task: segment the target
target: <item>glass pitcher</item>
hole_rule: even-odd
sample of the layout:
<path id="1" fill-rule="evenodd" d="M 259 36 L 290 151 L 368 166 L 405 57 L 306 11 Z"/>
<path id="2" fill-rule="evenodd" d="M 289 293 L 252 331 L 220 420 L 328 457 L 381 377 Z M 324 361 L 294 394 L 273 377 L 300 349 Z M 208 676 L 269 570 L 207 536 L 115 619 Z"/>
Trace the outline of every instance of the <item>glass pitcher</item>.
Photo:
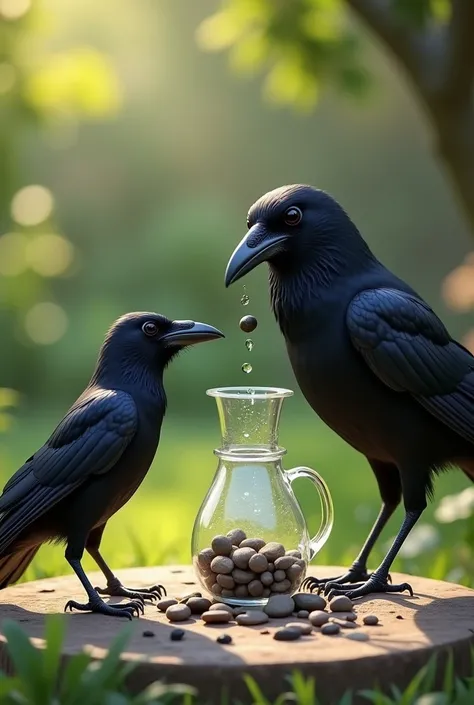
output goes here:
<path id="1" fill-rule="evenodd" d="M 296 591 L 305 577 L 307 565 L 327 541 L 333 525 L 333 506 L 329 491 L 324 481 L 316 471 L 306 467 L 284 470 L 281 459 L 287 451 L 278 445 L 278 429 L 283 400 L 294 393 L 288 389 L 257 387 L 230 387 L 206 390 L 208 395 L 216 398 L 222 437 L 221 447 L 213 452 L 219 458 L 216 474 L 195 520 L 192 537 L 192 552 L 194 569 L 200 583 L 216 600 L 232 605 L 263 606 L 273 593 L 290 594 Z M 309 478 L 319 493 L 322 514 L 321 525 L 316 535 L 311 539 L 300 506 L 290 486 L 296 478 Z"/>

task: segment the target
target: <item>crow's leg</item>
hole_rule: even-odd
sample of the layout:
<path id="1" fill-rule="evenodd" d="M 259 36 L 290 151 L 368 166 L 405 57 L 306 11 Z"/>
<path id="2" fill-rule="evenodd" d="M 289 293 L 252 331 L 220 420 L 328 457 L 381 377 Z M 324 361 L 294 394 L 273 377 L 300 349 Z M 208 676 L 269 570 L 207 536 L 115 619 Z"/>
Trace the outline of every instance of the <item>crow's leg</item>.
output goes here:
<path id="1" fill-rule="evenodd" d="M 426 492 L 431 483 L 429 467 L 426 471 L 421 464 L 408 463 L 399 467 L 405 508 L 405 518 L 397 536 L 382 563 L 366 581 L 358 585 L 354 585 L 349 589 L 340 589 L 341 585 L 326 583 L 325 592 L 330 599 L 334 596 L 344 594 L 352 599 L 379 592 L 387 593 L 408 591 L 413 596 L 413 590 L 407 582 L 397 585 L 392 585 L 388 583 L 389 570 L 402 545 L 426 507 Z"/>
<path id="2" fill-rule="evenodd" d="M 82 567 L 81 563 L 84 547 L 84 542 L 77 543 L 68 542 L 65 554 L 66 559 L 73 569 L 83 586 L 89 599 L 87 603 L 79 603 L 73 600 L 69 600 L 64 607 L 65 611 L 75 609 L 81 611 L 87 611 L 112 616 L 126 617 L 131 620 L 134 615 L 139 616 L 141 611 L 143 613 L 143 605 L 141 601 L 133 601 L 128 603 L 117 605 L 109 605 L 101 598 L 88 579 Z"/>
<path id="3" fill-rule="evenodd" d="M 153 601 L 158 600 L 164 595 L 166 595 L 166 589 L 161 585 L 156 585 L 149 588 L 130 588 L 124 587 L 106 563 L 99 550 L 101 539 L 106 525 L 103 525 L 94 530 L 89 534 L 86 545 L 86 549 L 95 561 L 105 577 L 108 585 L 104 588 L 95 587 L 95 589 L 99 594 L 120 597 L 126 597 L 143 602 L 147 600 Z"/>
<path id="4" fill-rule="evenodd" d="M 312 591 L 318 590 L 320 593 L 327 583 L 347 584 L 357 583 L 368 580 L 370 576 L 367 570 L 367 561 L 370 554 L 383 529 L 399 504 L 401 499 L 401 483 L 398 468 L 394 465 L 368 459 L 376 478 L 383 504 L 369 535 L 360 552 L 347 572 L 342 575 L 331 578 L 320 579 L 313 577 L 306 577 L 301 586 Z"/>

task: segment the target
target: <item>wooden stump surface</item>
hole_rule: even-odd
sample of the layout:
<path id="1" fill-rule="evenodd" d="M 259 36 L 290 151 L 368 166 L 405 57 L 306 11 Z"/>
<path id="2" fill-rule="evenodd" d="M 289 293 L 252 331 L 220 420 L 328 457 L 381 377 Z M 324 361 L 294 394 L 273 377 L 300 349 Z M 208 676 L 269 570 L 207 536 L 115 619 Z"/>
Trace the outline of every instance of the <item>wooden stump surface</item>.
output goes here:
<path id="1" fill-rule="evenodd" d="M 474 591 L 455 584 L 394 573 L 393 582 L 411 582 L 416 595 L 381 595 L 356 601 L 358 630 L 366 632 L 371 639 L 366 643 L 349 640 L 346 631 L 331 637 L 316 633 L 291 643 L 279 642 L 271 638 L 274 631 L 295 618 L 273 619 L 267 624 L 253 627 L 241 627 L 234 623 L 223 625 L 206 625 L 197 617 L 179 624 L 170 624 L 164 614 L 148 603 L 143 616 L 133 621 L 133 635 L 124 654 L 125 659 L 139 662 L 128 683 L 135 692 L 157 679 L 189 684 L 198 688 L 202 696 L 218 702 L 224 689 L 233 698 L 249 699 L 241 675 L 246 672 L 255 677 L 270 698 L 288 689 L 287 675 L 296 669 L 315 677 L 318 692 L 324 705 L 333 705 L 346 690 L 373 687 L 377 681 L 382 686 L 392 683 L 403 686 L 434 652 L 440 652 L 438 673 L 449 648 L 454 652 L 457 673 L 468 673 L 474 630 Z M 0 619 L 10 618 L 19 622 L 36 644 L 41 645 L 45 615 L 62 612 L 68 598 L 84 601 L 83 589 L 74 575 L 22 584 L 5 589 L 0 594 Z M 126 620 L 87 613 L 68 613 L 64 658 L 85 648 L 100 659 Z M 179 597 L 198 589 L 191 565 L 119 570 L 119 577 L 127 587 L 149 586 L 158 583 L 165 584 L 169 596 Z M 317 567 L 311 573 L 321 576 L 336 575 L 342 570 L 336 567 Z M 362 626 L 362 617 L 367 614 L 377 614 L 381 623 L 375 627 Z M 170 633 L 175 626 L 186 629 L 185 640 L 172 643 Z M 3 637 L 0 633 L 0 666 L 9 669 Z M 224 632 L 232 635 L 233 643 L 228 646 L 217 644 L 216 637 Z M 102 585 L 104 581 L 99 573 L 89 575 L 94 585 Z M 153 631 L 154 637 L 143 637 L 143 631 Z M 259 633 L 266 628 L 271 633 L 264 635 Z"/>

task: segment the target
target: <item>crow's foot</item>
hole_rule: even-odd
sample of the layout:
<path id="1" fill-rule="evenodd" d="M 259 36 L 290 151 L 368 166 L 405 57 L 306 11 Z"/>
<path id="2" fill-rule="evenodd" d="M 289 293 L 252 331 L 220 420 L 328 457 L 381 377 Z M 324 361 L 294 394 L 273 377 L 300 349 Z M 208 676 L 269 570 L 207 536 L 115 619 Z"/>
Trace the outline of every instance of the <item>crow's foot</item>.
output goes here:
<path id="1" fill-rule="evenodd" d="M 351 588 L 342 588 L 340 584 L 336 582 L 328 583 L 324 586 L 324 593 L 330 600 L 334 597 L 341 595 L 345 595 L 351 599 L 355 599 L 367 595 L 378 593 L 398 593 L 408 591 L 412 597 L 413 595 L 411 584 L 405 583 L 394 585 L 389 583 L 386 577 L 379 577 L 375 572 L 366 581 L 361 583 L 352 585 Z"/>
<path id="2" fill-rule="evenodd" d="M 348 584 L 363 582 L 369 580 L 371 576 L 367 571 L 366 567 L 361 565 L 353 564 L 348 570 L 347 572 L 342 575 L 331 578 L 324 578 L 306 577 L 301 586 L 304 589 L 308 589 L 311 593 L 317 590 L 320 594 L 324 589 L 328 583 L 340 585 L 350 583 Z"/>
<path id="3" fill-rule="evenodd" d="M 86 603 L 80 603 L 70 599 L 66 604 L 64 610 L 65 612 L 69 610 L 72 612 L 74 610 L 89 612 L 111 616 L 126 617 L 131 620 L 135 616 L 139 617 L 144 611 L 143 602 L 134 601 L 126 603 L 121 603 L 113 605 L 105 603 L 97 594 L 97 599 L 93 599 Z"/>
<path id="4" fill-rule="evenodd" d="M 149 588 L 128 588 L 122 585 L 118 579 L 109 582 L 105 588 L 96 587 L 95 589 L 99 594 L 117 597 L 126 597 L 143 603 L 147 600 L 152 602 L 161 599 L 162 596 L 166 596 L 166 589 L 161 585 L 156 585 Z"/>

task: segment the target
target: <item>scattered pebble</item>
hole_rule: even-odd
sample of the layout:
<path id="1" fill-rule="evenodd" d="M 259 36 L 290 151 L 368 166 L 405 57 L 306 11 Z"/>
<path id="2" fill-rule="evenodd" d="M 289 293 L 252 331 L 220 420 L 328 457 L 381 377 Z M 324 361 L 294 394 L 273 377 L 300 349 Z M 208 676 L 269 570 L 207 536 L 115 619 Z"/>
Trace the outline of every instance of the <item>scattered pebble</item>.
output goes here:
<path id="1" fill-rule="evenodd" d="M 377 616 L 375 615 L 365 615 L 363 619 L 363 623 L 366 625 L 370 626 L 374 626 L 378 624 L 379 620 Z"/>
<path id="2" fill-rule="evenodd" d="M 399 615 L 398 616 L 397 614 L 396 619 L 403 620 L 403 616 Z"/>
<path id="3" fill-rule="evenodd" d="M 257 320 L 254 316 L 250 315 L 246 315 L 241 318 L 239 322 L 239 326 L 242 331 L 248 333 L 253 332 L 256 328 L 258 324 Z"/>
<path id="4" fill-rule="evenodd" d="M 178 600 L 177 600 L 173 598 L 168 598 L 166 599 L 160 600 L 157 604 L 158 611 L 165 612 L 170 606 L 178 604 Z"/>
<path id="5" fill-rule="evenodd" d="M 201 615 L 202 620 L 207 623 L 227 623 L 233 619 L 233 615 L 227 610 L 209 610 Z"/>
<path id="6" fill-rule="evenodd" d="M 237 615 L 236 618 L 237 623 L 241 626 L 251 626 L 265 623 L 269 621 L 269 616 L 265 612 L 257 610 L 251 610 L 244 612 Z"/>
<path id="7" fill-rule="evenodd" d="M 327 623 L 329 620 L 329 613 L 319 610 L 309 613 L 309 620 L 313 626 L 320 627 Z"/>
<path id="8" fill-rule="evenodd" d="M 234 612 L 233 608 L 229 605 L 222 603 L 218 602 L 211 605 L 208 611 L 220 611 L 224 610 L 229 612 L 233 616 Z"/>
<path id="9" fill-rule="evenodd" d="M 165 614 L 169 621 L 174 622 L 184 621 L 190 618 L 191 614 L 191 609 L 185 604 L 173 604 L 167 608 Z"/>
<path id="10" fill-rule="evenodd" d="M 333 623 L 339 625 L 341 628 L 346 629 L 356 629 L 357 625 L 356 626 L 355 622 L 337 618 L 335 617 L 330 617 L 328 622 Z"/>
<path id="11" fill-rule="evenodd" d="M 224 644 L 228 645 L 228 644 L 232 643 L 232 637 L 228 634 L 221 634 L 216 638 L 217 643 Z"/>
<path id="12" fill-rule="evenodd" d="M 228 532 L 226 536 L 230 539 L 232 545 L 238 546 L 247 538 L 245 533 L 241 528 L 237 528 Z"/>
<path id="13" fill-rule="evenodd" d="M 357 632 L 353 632 L 346 635 L 346 638 L 358 641 L 367 641 L 369 640 L 369 636 L 365 633 L 360 631 L 355 631 Z"/>
<path id="14" fill-rule="evenodd" d="M 288 617 L 294 612 L 294 601 L 290 595 L 272 595 L 269 599 L 267 604 L 264 609 L 269 617 Z"/>
<path id="15" fill-rule="evenodd" d="M 357 614 L 354 612 L 337 612 L 337 618 L 349 621 L 351 621 L 355 622 L 357 619 Z"/>
<path id="16" fill-rule="evenodd" d="M 191 609 L 191 613 L 194 614 L 200 615 L 205 612 L 209 610 L 211 606 L 211 602 L 207 598 L 199 597 L 192 597 L 186 602 L 187 606 Z"/>
<path id="17" fill-rule="evenodd" d="M 154 637 L 154 632 L 149 630 L 144 630 L 142 634 L 143 637 Z"/>
<path id="18" fill-rule="evenodd" d="M 285 628 L 298 629 L 300 630 L 302 635 L 308 635 L 312 633 L 312 625 L 308 623 L 300 622 L 290 622 L 285 625 Z"/>
<path id="19" fill-rule="evenodd" d="M 273 636 L 274 640 L 285 641 L 291 641 L 299 639 L 303 633 L 299 630 L 301 629 L 289 628 L 285 627 L 276 631 Z"/>
<path id="20" fill-rule="evenodd" d="M 181 641 L 184 637 L 186 632 L 182 629 L 173 629 L 170 634 L 170 637 L 171 641 Z"/>
<path id="21" fill-rule="evenodd" d="M 334 597 L 330 602 L 329 605 L 330 610 L 334 612 L 348 612 L 352 611 L 353 605 L 352 601 L 348 597 L 344 595 Z"/>
<path id="22" fill-rule="evenodd" d="M 324 610 L 326 606 L 326 601 L 323 597 L 316 594 L 308 593 L 297 593 L 292 596 L 296 606 L 298 609 L 307 610 L 310 612 L 317 610 Z"/>
<path id="23" fill-rule="evenodd" d="M 323 625 L 321 628 L 321 633 L 325 635 L 335 635 L 340 633 L 340 627 L 339 625 L 334 623 L 328 622 L 329 623 Z"/>
<path id="24" fill-rule="evenodd" d="M 214 552 L 217 556 L 227 556 L 231 553 L 232 547 L 232 542 L 228 536 L 220 535 L 214 537 L 211 543 L 211 547 Z"/>
<path id="25" fill-rule="evenodd" d="M 299 610 L 296 615 L 299 619 L 307 619 L 309 616 L 310 612 L 307 610 Z"/>
<path id="26" fill-rule="evenodd" d="M 270 634 L 270 631 L 267 629 L 263 630 L 261 630 L 260 633 L 262 635 L 266 635 Z"/>

